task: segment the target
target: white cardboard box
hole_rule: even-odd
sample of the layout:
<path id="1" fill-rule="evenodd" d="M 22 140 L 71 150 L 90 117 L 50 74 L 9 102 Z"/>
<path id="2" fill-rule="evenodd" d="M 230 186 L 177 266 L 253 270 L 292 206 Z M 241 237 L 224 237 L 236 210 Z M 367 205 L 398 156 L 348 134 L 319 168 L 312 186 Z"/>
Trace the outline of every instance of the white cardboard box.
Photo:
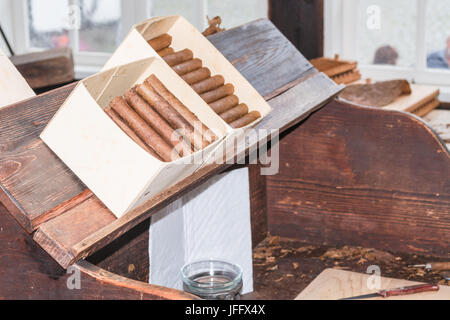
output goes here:
<path id="1" fill-rule="evenodd" d="M 118 217 L 129 211 L 189 175 L 202 166 L 204 160 L 223 140 L 228 131 L 223 122 L 189 86 L 161 59 L 149 58 L 110 69 L 81 81 L 41 134 L 41 138 L 56 154 L 107 207 Z M 140 147 L 119 128 L 103 110 L 115 96 L 122 95 L 136 84 L 142 83 L 150 74 L 155 74 L 168 89 L 207 126 L 219 137 L 214 143 L 190 156 L 168 163 L 162 162 L 152 156 Z"/>
<path id="2" fill-rule="evenodd" d="M 7 56 L 0 49 L 0 108 L 35 96 L 34 92 L 23 77 L 18 71 Z"/>

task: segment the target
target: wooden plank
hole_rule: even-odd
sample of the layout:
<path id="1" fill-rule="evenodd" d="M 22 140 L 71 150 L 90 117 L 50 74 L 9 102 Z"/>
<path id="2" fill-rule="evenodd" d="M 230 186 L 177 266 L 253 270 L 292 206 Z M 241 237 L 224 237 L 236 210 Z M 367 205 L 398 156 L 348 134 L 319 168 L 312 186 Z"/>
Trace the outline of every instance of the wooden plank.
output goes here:
<path id="1" fill-rule="evenodd" d="M 434 110 L 425 116 L 424 119 L 436 132 L 446 145 L 450 151 L 450 110 Z"/>
<path id="2" fill-rule="evenodd" d="M 324 28 L 324 0 L 286 0 L 282 1 L 274 0 L 269 0 L 269 19 L 274 22 L 275 26 L 280 29 L 282 33 L 286 36 L 307 59 L 317 58 L 323 56 L 324 36 L 323 28 Z"/>
<path id="3" fill-rule="evenodd" d="M 61 212 L 54 212 L 54 208 L 78 195 L 86 189 L 78 179 L 49 149 L 39 138 L 39 134 L 73 89 L 75 83 L 25 102 L 14 105 L 0 111 L 0 144 L 2 148 L 0 155 L 0 186 L 3 192 L 0 193 L 0 199 L 27 231 L 32 232 L 41 223 Z M 211 36 L 211 41 L 246 77 L 249 81 L 263 96 L 270 97 L 277 95 L 293 86 L 305 76 L 314 72 L 313 68 L 277 29 L 267 20 L 259 20 L 253 23 Z"/>
<path id="4" fill-rule="evenodd" d="M 422 283 L 398 279 L 381 277 L 381 286 L 379 290 L 369 288 L 367 284 L 372 282 L 369 274 L 364 274 L 341 270 L 331 269 L 326 269 L 305 289 L 299 295 L 295 300 L 334 300 L 373 293 L 377 291 L 421 284 Z M 377 297 L 363 300 L 450 300 L 450 287 L 446 286 L 440 286 L 440 290 L 435 292 L 426 292 L 412 295 L 391 297 L 387 298 Z"/>
<path id="5" fill-rule="evenodd" d="M 407 113 L 347 105 L 339 102 L 332 102 L 314 114 L 306 121 L 282 140 L 280 144 L 280 173 L 267 178 L 269 229 L 270 234 L 300 239 L 314 243 L 326 243 L 356 245 L 398 252 L 412 252 L 449 257 L 450 233 L 450 155 L 443 143 L 421 119 Z"/>
<path id="6" fill-rule="evenodd" d="M 71 82 L 75 79 L 74 68 L 74 64 L 72 54 L 72 50 L 69 48 L 57 48 L 39 52 L 35 52 L 11 57 L 12 62 L 23 76 L 29 85 L 34 89 L 58 85 L 62 85 Z"/>
<path id="7" fill-rule="evenodd" d="M 42 246 L 59 264 L 65 268 L 77 260 L 85 257 L 100 249 L 156 212 L 189 191 L 200 185 L 210 177 L 230 167 L 232 165 L 224 163 L 206 166 L 189 177 L 170 188 L 118 219 L 108 219 L 109 212 L 105 207 L 102 213 L 99 199 L 93 200 L 90 205 L 95 207 L 95 211 L 88 208 L 81 209 L 75 208 L 70 210 L 58 217 L 40 226 L 34 236 L 34 240 Z M 311 113 L 319 108 L 343 88 L 335 85 L 329 78 L 322 74 L 316 74 L 295 87 L 269 101 L 274 111 L 255 128 L 270 130 L 279 128 L 281 133 L 306 118 Z M 245 149 L 237 157 L 243 156 L 256 145 L 257 141 L 251 144 L 247 141 Z M 74 220 L 78 226 L 67 226 Z M 94 211 L 100 217 L 93 219 Z M 259 136 L 261 140 L 267 137 Z"/>
<path id="8" fill-rule="evenodd" d="M 44 299 L 61 300 L 72 299 L 89 300 L 96 299 L 115 300 L 128 299 L 132 300 L 145 299 L 195 299 L 195 297 L 186 293 L 156 286 L 143 282 L 133 280 L 126 277 L 111 273 L 106 270 L 85 261 L 81 261 L 68 272 L 62 268 L 43 250 L 35 243 L 31 237 L 15 220 L 1 204 L 0 207 L 0 225 L 1 229 L 0 236 L 0 268 L 1 272 L 0 281 L 0 300 L 9 299 L 28 300 L 35 299 L 40 300 Z M 81 288 L 70 290 L 67 285 L 69 278 L 73 276 L 79 271 Z M 141 261 L 142 266 L 149 262 Z"/>

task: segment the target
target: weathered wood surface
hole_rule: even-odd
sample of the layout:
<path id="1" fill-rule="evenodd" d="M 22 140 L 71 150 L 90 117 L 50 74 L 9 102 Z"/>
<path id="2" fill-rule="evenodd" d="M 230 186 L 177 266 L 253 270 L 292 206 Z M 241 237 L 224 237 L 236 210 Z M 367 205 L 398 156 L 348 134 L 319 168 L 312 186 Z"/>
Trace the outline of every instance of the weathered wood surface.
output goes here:
<path id="1" fill-rule="evenodd" d="M 135 300 L 142 299 L 192 299 L 196 297 L 174 290 L 151 285 L 146 283 L 129 279 L 109 272 L 85 261 L 79 261 L 68 273 L 62 268 L 43 250 L 39 247 L 27 233 L 14 219 L 2 205 L 0 205 L 0 299 L 18 299 L 22 300 L 35 299 L 104 299 L 108 300 L 129 299 Z M 79 270 L 81 290 L 69 290 L 67 284 L 68 278 Z"/>
<path id="2" fill-rule="evenodd" d="M 306 240 L 315 243 L 325 243 L 357 245 L 401 252 L 414 252 L 450 258 L 450 155 L 444 144 L 426 123 L 414 116 L 407 113 L 347 105 L 337 102 L 332 102 L 314 114 L 280 142 L 280 171 L 278 175 L 267 177 L 267 186 L 269 230 L 270 234 Z"/>
<path id="3" fill-rule="evenodd" d="M 62 85 L 75 80 L 74 65 L 71 48 L 59 48 L 45 51 L 25 54 L 11 57 L 12 62 L 23 76 L 31 88 L 35 89 L 57 85 Z"/>
<path id="4" fill-rule="evenodd" d="M 94 195 L 89 198 L 89 193 L 77 198 L 78 205 L 72 208 L 68 201 L 85 190 L 83 185 L 53 154 L 38 138 L 39 133 L 73 88 L 73 84 L 40 97 L 27 103 L 9 107 L 5 113 L 9 118 L 9 123 L 16 123 L 10 131 L 0 125 L 0 133 L 5 129 L 17 143 L 14 145 L 7 144 L 5 148 L 3 173 L 0 177 L 4 193 L 2 200 L 14 214 L 19 222 L 30 232 L 42 224 L 34 237 L 61 265 L 66 266 L 83 256 L 87 256 L 115 239 L 149 217 L 151 213 L 164 206 L 201 183 L 213 175 L 226 169 L 229 165 L 210 165 L 138 208 L 129 213 L 120 221 L 116 220 Z M 285 130 L 303 119 L 341 89 L 315 70 L 281 34 L 268 20 L 260 20 L 248 25 L 212 36 L 211 41 L 219 48 L 224 41 L 228 44 L 221 49 L 223 54 L 235 63 L 257 90 L 267 98 L 274 97 L 287 90 L 282 101 L 288 105 L 275 105 L 276 110 L 260 124 L 258 128 Z M 242 46 L 237 56 L 235 46 L 229 45 L 232 38 L 237 36 L 237 43 L 247 42 L 248 46 Z M 283 75 L 275 76 L 277 71 L 269 64 L 273 62 Z M 14 116 L 15 110 L 22 110 L 19 122 Z M 256 38 L 257 30 L 261 30 L 262 37 Z"/>

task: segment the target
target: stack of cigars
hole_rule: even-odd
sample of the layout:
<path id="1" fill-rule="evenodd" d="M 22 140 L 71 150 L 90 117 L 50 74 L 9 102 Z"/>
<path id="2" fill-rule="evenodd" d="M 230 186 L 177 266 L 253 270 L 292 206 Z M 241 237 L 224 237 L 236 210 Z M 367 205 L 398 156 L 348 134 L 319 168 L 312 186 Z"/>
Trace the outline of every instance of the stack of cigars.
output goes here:
<path id="1" fill-rule="evenodd" d="M 115 97 L 105 110 L 108 116 L 137 144 L 157 159 L 164 162 L 171 162 L 205 148 L 217 138 L 211 130 L 199 120 L 197 116 L 193 113 L 167 89 L 164 85 L 153 73 L 143 83 L 132 88 L 122 96 Z"/>
<path id="2" fill-rule="evenodd" d="M 204 101 L 228 124 L 235 129 L 244 127 L 260 118 L 261 114 L 257 111 L 250 112 L 248 107 L 245 103 L 240 103 L 239 99 L 234 93 L 234 86 L 229 83 L 225 84 L 225 78 L 221 75 L 211 75 L 211 71 L 206 67 L 204 67 L 202 61 L 194 56 L 193 52 L 187 48 L 183 50 L 175 52 L 173 48 L 171 48 L 172 38 L 169 34 L 164 34 L 148 41 L 149 44 L 176 73 L 199 94 Z"/>

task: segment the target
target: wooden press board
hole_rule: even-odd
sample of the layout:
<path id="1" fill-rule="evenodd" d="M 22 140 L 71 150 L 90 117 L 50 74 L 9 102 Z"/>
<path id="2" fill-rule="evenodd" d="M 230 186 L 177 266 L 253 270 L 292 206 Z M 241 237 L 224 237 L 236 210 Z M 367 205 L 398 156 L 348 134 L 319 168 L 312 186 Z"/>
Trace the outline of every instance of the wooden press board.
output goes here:
<path id="1" fill-rule="evenodd" d="M 367 289 L 367 281 L 371 275 L 352 272 L 348 271 L 332 269 L 326 269 L 294 300 L 334 300 L 373 293 L 375 290 Z M 379 297 L 366 300 L 450 300 L 450 286 L 440 286 L 439 292 L 428 292 L 405 296 L 401 296 L 386 298 Z M 380 290 L 387 289 L 392 289 L 404 286 L 416 285 L 421 283 L 404 280 L 382 277 Z"/>
<path id="2" fill-rule="evenodd" d="M 450 151 L 450 110 L 434 110 L 428 114 L 424 118 L 428 123 L 436 132 L 440 137 L 446 144 L 447 147 Z"/>
<path id="3" fill-rule="evenodd" d="M 21 75 L 7 56 L 0 49 L 0 108 L 35 96 L 34 92 L 27 83 L 23 76 Z"/>

